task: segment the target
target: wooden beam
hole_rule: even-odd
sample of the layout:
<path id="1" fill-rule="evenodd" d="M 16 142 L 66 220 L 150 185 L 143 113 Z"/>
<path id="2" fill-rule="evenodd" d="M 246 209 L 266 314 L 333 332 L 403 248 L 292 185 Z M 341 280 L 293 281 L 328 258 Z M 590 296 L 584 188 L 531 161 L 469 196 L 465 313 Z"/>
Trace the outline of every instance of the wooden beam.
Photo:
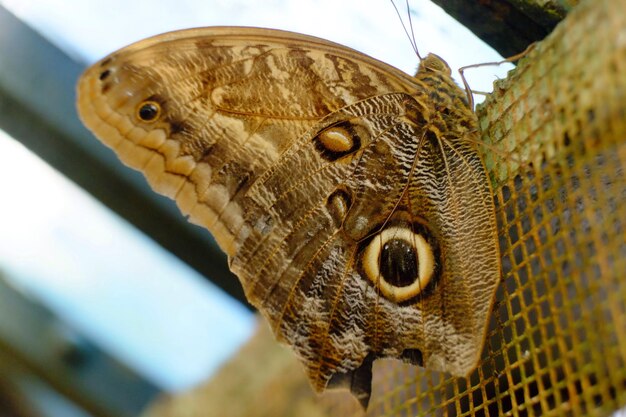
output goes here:
<path id="1" fill-rule="evenodd" d="M 542 40 L 566 15 L 576 4 L 577 0 L 482 0 L 478 1 L 458 0 L 431 0 L 469 29 L 503 56 L 508 57 L 515 55 L 525 50 L 531 43 Z"/>

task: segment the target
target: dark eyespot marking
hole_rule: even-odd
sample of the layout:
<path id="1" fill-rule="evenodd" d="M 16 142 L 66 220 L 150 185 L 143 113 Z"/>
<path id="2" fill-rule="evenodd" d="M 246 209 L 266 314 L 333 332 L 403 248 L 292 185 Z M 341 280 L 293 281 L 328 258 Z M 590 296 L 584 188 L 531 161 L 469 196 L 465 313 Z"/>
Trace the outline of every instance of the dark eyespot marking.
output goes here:
<path id="1" fill-rule="evenodd" d="M 160 104 L 155 101 L 145 101 L 140 103 L 137 110 L 136 115 L 138 119 L 144 122 L 152 122 L 156 121 L 159 117 L 161 112 L 161 108 Z"/>
<path id="2" fill-rule="evenodd" d="M 411 285 L 418 278 L 418 255 L 412 244 L 403 239 L 391 239 L 383 245 L 380 255 L 380 273 L 382 278 L 390 284 L 397 287 L 405 287 Z"/>
<path id="3" fill-rule="evenodd" d="M 99 79 L 102 81 L 106 79 L 111 73 L 111 71 L 107 69 L 108 70 L 103 71 L 99 76 Z"/>

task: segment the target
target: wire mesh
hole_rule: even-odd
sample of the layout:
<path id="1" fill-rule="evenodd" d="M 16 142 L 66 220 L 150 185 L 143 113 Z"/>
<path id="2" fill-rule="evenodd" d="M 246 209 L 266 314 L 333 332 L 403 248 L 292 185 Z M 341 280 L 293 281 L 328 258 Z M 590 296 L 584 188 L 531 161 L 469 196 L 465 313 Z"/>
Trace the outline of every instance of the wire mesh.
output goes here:
<path id="1" fill-rule="evenodd" d="M 626 264 L 626 185 L 624 168 L 626 160 L 626 2 L 622 0 L 588 0 L 577 6 L 547 39 L 538 44 L 478 110 L 484 145 L 483 152 L 495 189 L 502 261 L 502 276 L 480 365 L 468 378 L 458 378 L 389 360 L 375 362 L 373 392 L 367 416 L 571 416 L 608 415 L 626 405 Z M 359 416 L 364 414 L 348 395 L 327 394 L 317 403 L 327 416 Z M 262 401 L 257 401 L 253 415 L 264 415 Z M 203 415 L 174 412 L 175 406 L 167 413 L 151 415 Z"/>

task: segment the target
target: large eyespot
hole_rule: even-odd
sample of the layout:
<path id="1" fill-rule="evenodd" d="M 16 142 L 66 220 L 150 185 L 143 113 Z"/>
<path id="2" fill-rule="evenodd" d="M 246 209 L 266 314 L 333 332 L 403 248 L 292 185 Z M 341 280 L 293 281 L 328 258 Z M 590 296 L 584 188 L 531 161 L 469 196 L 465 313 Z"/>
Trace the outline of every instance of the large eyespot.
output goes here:
<path id="1" fill-rule="evenodd" d="M 394 226 L 382 230 L 378 235 L 374 236 L 364 249 L 362 260 L 363 271 L 372 282 L 388 300 L 399 303 L 410 299 L 421 293 L 433 279 L 436 269 L 435 250 L 427 238 L 422 234 L 414 232 L 411 228 Z"/>
<path id="2" fill-rule="evenodd" d="M 136 116 L 139 120 L 148 123 L 156 121 L 159 117 L 161 113 L 161 107 L 159 103 L 155 101 L 149 100 L 141 103 L 137 106 Z"/>

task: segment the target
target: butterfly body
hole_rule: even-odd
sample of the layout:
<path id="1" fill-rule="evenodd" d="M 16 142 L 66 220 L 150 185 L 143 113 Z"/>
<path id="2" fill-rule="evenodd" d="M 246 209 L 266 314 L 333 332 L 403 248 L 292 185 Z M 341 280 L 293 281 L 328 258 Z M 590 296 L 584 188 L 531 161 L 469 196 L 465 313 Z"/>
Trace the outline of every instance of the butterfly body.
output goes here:
<path id="1" fill-rule="evenodd" d="M 390 356 L 464 377 L 476 366 L 482 347 L 486 323 L 499 276 L 499 260 L 493 198 L 485 169 L 476 151 L 477 121 L 461 90 L 452 80 L 446 63 L 433 54 L 423 60 L 415 77 L 347 48 L 315 38 L 286 32 L 249 28 L 203 28 L 160 35 L 121 49 L 86 71 L 78 85 L 78 109 L 84 123 L 128 165 L 143 172 L 154 189 L 175 199 L 182 212 L 192 221 L 209 229 L 229 258 L 231 268 L 240 279 L 248 300 L 266 317 L 277 338 L 290 344 L 299 356 L 316 391 L 333 386 L 348 386 L 364 405 L 369 398 L 372 360 Z"/>

